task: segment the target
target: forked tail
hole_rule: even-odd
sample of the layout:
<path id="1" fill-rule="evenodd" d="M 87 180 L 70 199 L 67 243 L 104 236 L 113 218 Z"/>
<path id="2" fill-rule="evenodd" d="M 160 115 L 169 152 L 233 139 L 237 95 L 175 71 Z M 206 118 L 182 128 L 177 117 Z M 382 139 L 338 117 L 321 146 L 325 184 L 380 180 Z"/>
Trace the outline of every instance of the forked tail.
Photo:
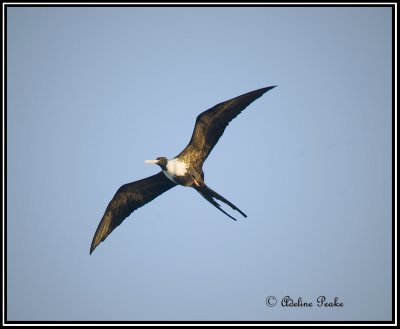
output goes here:
<path id="1" fill-rule="evenodd" d="M 226 215 L 236 221 L 236 219 L 230 215 L 221 208 L 220 204 L 215 201 L 215 199 L 217 199 L 223 202 L 228 205 L 233 209 L 239 212 L 242 216 L 247 217 L 247 215 L 242 212 L 242 211 L 229 201 L 223 197 L 203 183 L 199 186 L 193 186 L 203 197 L 218 209 Z"/>

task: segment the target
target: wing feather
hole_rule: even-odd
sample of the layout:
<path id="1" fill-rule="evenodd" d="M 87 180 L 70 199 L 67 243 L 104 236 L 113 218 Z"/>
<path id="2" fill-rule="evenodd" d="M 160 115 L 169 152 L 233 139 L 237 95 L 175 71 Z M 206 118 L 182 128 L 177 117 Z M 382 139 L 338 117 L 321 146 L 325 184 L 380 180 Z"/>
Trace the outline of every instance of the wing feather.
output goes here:
<path id="1" fill-rule="evenodd" d="M 189 163 L 201 173 L 203 163 L 219 140 L 228 124 L 249 105 L 266 92 L 276 86 L 272 86 L 253 91 L 234 98 L 230 100 L 220 103 L 198 115 L 190 142 L 182 152 L 176 157 Z"/>
<path id="2" fill-rule="evenodd" d="M 148 203 L 163 193 L 175 186 L 176 184 L 169 180 L 162 171 L 157 174 L 138 181 L 126 184 L 120 187 L 108 205 L 95 233 L 90 248 L 90 255 L 98 245 L 107 238 L 108 235 L 129 216 L 132 212 Z"/>

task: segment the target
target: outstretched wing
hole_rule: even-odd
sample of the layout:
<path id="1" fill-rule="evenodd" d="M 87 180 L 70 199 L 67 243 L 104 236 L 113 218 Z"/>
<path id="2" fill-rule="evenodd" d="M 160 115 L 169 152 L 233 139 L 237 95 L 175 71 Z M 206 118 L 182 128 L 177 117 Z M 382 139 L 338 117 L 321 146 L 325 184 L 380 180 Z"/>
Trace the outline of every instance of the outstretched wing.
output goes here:
<path id="1" fill-rule="evenodd" d="M 206 159 L 222 135 L 228 124 L 250 104 L 269 90 L 270 90 L 276 86 L 272 86 L 253 91 L 216 105 L 200 114 L 197 118 L 192 136 L 190 141 L 186 148 L 176 157 L 190 164 L 200 172 L 202 168 L 203 163 Z"/>
<path id="2" fill-rule="evenodd" d="M 108 205 L 95 233 L 90 248 L 90 255 L 98 245 L 107 238 L 108 235 L 129 216 L 132 212 L 148 203 L 163 193 L 175 186 L 176 184 L 166 177 L 162 171 L 157 174 L 141 180 L 123 185 L 118 190 Z"/>

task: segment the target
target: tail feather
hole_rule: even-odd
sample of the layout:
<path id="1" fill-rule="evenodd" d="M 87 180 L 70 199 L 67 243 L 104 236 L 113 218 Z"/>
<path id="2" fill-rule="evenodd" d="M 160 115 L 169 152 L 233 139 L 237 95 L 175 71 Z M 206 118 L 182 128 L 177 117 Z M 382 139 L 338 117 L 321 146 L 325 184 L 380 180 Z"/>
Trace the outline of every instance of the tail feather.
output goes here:
<path id="1" fill-rule="evenodd" d="M 236 221 L 236 219 L 223 210 L 220 205 L 214 200 L 217 199 L 223 202 L 228 205 L 233 209 L 239 212 L 242 216 L 247 217 L 247 215 L 229 201 L 213 190 L 206 185 L 205 184 L 194 188 L 202 195 L 202 196 L 219 210 L 225 214 L 229 217 Z"/>

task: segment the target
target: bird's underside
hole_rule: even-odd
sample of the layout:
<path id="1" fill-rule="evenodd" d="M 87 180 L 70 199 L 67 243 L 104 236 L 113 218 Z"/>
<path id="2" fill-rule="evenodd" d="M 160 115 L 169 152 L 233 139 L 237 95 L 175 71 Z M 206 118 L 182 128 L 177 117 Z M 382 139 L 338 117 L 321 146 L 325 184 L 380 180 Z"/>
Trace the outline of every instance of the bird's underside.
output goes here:
<path id="1" fill-rule="evenodd" d="M 250 104 L 269 90 L 276 86 L 272 86 L 253 91 L 216 105 L 198 116 L 190 142 L 180 154 L 174 158 L 169 160 L 164 157 L 160 157 L 155 160 L 147 160 L 146 162 L 154 163 L 160 166 L 162 171 L 157 174 L 138 181 L 126 184 L 120 187 L 108 205 L 93 238 L 90 249 L 90 253 L 119 225 L 135 210 L 150 202 L 163 193 L 177 185 L 192 187 L 198 191 L 206 200 L 230 218 L 237 220 L 223 210 L 216 200 L 221 201 L 240 213 L 243 217 L 248 217 L 232 203 L 210 188 L 204 183 L 203 164 L 223 133 L 228 124 Z"/>

